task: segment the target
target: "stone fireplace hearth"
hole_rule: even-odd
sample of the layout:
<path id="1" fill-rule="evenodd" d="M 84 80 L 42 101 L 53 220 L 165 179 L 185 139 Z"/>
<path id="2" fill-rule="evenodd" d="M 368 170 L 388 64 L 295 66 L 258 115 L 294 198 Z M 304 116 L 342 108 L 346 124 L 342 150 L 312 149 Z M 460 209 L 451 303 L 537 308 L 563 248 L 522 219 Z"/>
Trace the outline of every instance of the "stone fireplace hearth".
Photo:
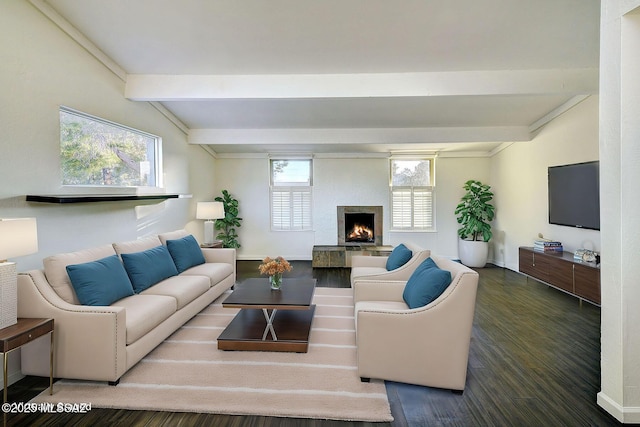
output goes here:
<path id="1" fill-rule="evenodd" d="M 382 246 L 382 241 L 383 231 L 382 227 L 383 221 L 382 214 L 383 210 L 382 206 L 337 206 L 338 242 L 338 246 L 356 246 L 367 245 Z"/>

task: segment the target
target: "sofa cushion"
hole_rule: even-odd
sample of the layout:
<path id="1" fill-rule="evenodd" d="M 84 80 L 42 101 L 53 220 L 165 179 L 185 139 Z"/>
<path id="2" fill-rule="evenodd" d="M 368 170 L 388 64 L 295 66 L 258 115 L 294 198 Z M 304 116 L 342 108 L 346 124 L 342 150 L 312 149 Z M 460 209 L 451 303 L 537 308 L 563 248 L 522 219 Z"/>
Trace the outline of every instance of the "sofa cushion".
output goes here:
<path id="1" fill-rule="evenodd" d="M 213 286 L 220 282 L 229 276 L 233 274 L 234 270 L 232 265 L 227 263 L 205 263 L 193 267 L 183 272 L 180 276 L 190 275 L 205 276 L 209 278 L 210 282 L 210 286 Z"/>
<path id="2" fill-rule="evenodd" d="M 183 229 L 179 229 L 181 230 L 177 230 L 169 232 L 162 233 L 158 235 L 158 237 L 162 244 L 165 245 L 168 240 L 176 240 L 190 235 L 190 233 Z"/>
<path id="3" fill-rule="evenodd" d="M 449 271 L 440 269 L 435 263 L 432 258 L 426 258 L 416 269 L 409 279 L 405 287 L 403 294 L 403 298 L 406 303 L 411 309 L 425 306 L 433 301 L 441 295 L 451 282 L 451 274 Z"/>
<path id="4" fill-rule="evenodd" d="M 188 276 L 182 275 L 180 276 L 174 276 L 160 282 L 142 292 L 143 295 L 162 295 L 172 297 L 176 299 L 178 311 L 206 292 L 210 289 L 210 282 L 208 277 L 204 276 Z"/>
<path id="5" fill-rule="evenodd" d="M 387 260 L 386 269 L 389 271 L 399 268 L 405 264 L 411 259 L 412 255 L 412 251 L 405 246 L 404 244 L 400 244 L 393 249 Z"/>
<path id="6" fill-rule="evenodd" d="M 166 240 L 168 250 L 171 255 L 179 273 L 180 273 L 194 266 L 204 264 L 205 260 L 199 245 L 192 235 L 189 235 L 182 238 L 174 240 Z"/>
<path id="7" fill-rule="evenodd" d="M 123 242 L 113 243 L 113 247 L 117 254 L 120 255 L 127 253 L 134 253 L 144 251 L 162 245 L 162 244 L 158 236 L 150 236 L 135 240 Z"/>
<path id="8" fill-rule="evenodd" d="M 124 266 L 133 286 L 135 292 L 139 293 L 151 286 L 163 280 L 178 274 L 178 272 L 172 258 L 166 246 L 158 246 L 141 252 L 129 253 L 124 253 L 121 255 Z"/>
<path id="9" fill-rule="evenodd" d="M 133 295 L 133 288 L 128 276 L 120 260 L 116 254 L 102 259 L 86 263 L 67 265 L 66 269 L 79 301 L 82 305 L 103 306 L 107 306 L 119 300 L 128 296 Z"/>
<path id="10" fill-rule="evenodd" d="M 97 260 L 115 254 L 114 248 L 110 244 L 75 252 L 59 254 L 47 257 L 43 260 L 44 272 L 48 282 L 55 291 L 62 299 L 71 304 L 78 304 L 80 303 L 75 293 L 68 274 L 66 270 L 66 266 L 72 264 L 78 264 Z"/>
<path id="11" fill-rule="evenodd" d="M 159 325 L 176 312 L 177 308 L 176 299 L 169 296 L 136 294 L 118 301 L 112 306 L 124 307 L 126 312 L 126 344 L 129 345 L 135 342 Z"/>

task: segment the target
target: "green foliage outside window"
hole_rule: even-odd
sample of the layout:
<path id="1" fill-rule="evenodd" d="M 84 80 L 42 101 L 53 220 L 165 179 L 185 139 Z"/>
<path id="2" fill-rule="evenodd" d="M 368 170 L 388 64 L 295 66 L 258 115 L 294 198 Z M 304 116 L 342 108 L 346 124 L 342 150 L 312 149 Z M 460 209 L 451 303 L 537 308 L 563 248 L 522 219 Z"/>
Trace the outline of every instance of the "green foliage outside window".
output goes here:
<path id="1" fill-rule="evenodd" d="M 134 186 L 156 186 L 155 158 L 157 137 L 61 108 L 60 113 L 60 128 L 62 185 Z"/>

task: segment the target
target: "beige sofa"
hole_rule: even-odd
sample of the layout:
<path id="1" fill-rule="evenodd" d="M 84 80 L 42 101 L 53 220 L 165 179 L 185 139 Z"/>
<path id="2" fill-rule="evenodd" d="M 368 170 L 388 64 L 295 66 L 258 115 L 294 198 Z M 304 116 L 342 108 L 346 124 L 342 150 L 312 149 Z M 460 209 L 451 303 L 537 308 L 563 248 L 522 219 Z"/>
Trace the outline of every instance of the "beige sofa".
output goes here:
<path id="1" fill-rule="evenodd" d="M 469 350 L 479 274 L 464 265 L 448 259 L 431 255 L 431 257 L 440 269 L 448 270 L 453 280 L 440 296 L 426 306 L 410 309 L 402 298 L 406 281 L 387 281 L 359 280 L 355 283 L 354 294 L 356 325 L 358 374 L 363 380 L 374 378 L 460 391 L 465 388 Z"/>
<path id="2" fill-rule="evenodd" d="M 404 243 L 405 246 L 412 251 L 412 258 L 400 267 L 396 269 L 388 271 L 385 267 L 389 256 L 365 256 L 359 255 L 351 257 L 351 286 L 354 287 L 355 281 L 360 279 L 373 280 L 394 280 L 407 281 L 416 268 L 426 259 L 430 256 L 430 250 L 424 249 L 416 245 L 409 243 Z"/>
<path id="3" fill-rule="evenodd" d="M 236 283 L 236 249 L 201 249 L 206 262 L 164 280 L 137 294 L 120 299 L 109 306 L 89 306 L 80 304 L 66 270 L 66 265 L 86 263 L 117 254 L 141 252 L 164 244 L 169 240 L 189 236 L 185 230 L 172 232 L 128 242 L 116 243 L 76 252 L 54 255 L 43 260 L 44 270 L 33 270 L 18 275 L 18 317 L 32 317 L 53 318 L 55 322 L 54 377 L 61 378 L 106 381 L 116 385 L 122 375 L 177 329 Z M 37 341 L 22 348 L 22 372 L 28 375 L 49 376 L 49 339 Z"/>

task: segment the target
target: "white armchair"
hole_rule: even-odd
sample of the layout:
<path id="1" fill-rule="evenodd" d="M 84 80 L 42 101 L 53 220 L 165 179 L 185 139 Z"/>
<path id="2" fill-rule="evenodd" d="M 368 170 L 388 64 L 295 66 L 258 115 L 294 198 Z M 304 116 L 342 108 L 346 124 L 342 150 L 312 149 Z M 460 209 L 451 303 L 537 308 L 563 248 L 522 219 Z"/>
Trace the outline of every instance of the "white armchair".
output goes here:
<path id="1" fill-rule="evenodd" d="M 426 259 L 430 256 L 430 251 L 409 243 L 405 243 L 405 246 L 412 251 L 412 256 L 410 260 L 402 266 L 394 270 L 386 271 L 386 264 L 389 256 L 352 256 L 351 261 L 351 286 L 354 287 L 355 280 L 379 280 L 392 281 L 394 280 L 407 281 L 416 268 Z"/>
<path id="2" fill-rule="evenodd" d="M 439 297 L 424 307 L 409 309 L 402 297 L 406 281 L 391 281 L 357 280 L 354 287 L 355 315 L 356 319 L 358 375 L 364 380 L 374 378 L 460 391 L 465 388 L 468 359 L 478 280 L 478 273 L 461 264 L 442 257 L 432 256 L 438 267 L 451 272 L 452 282 Z"/>

